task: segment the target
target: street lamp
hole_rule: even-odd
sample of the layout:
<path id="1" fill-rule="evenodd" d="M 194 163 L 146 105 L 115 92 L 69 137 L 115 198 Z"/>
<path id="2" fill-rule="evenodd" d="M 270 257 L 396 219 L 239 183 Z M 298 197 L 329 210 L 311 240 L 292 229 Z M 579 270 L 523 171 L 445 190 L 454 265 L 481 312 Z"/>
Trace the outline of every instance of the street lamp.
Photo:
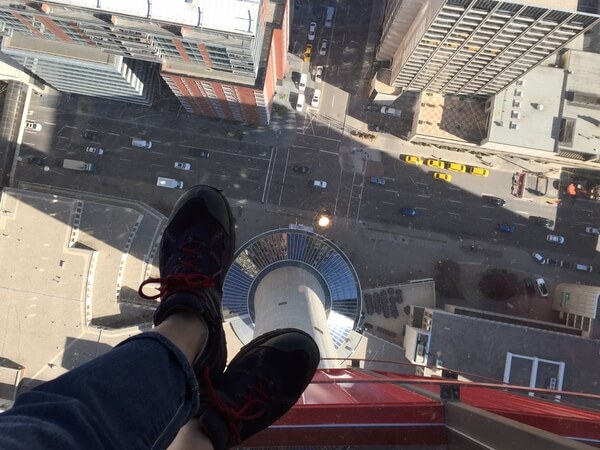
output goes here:
<path id="1" fill-rule="evenodd" d="M 318 228 L 322 230 L 324 230 L 328 228 L 332 225 L 333 221 L 332 219 L 332 215 L 327 212 L 323 211 L 320 211 L 317 215 L 315 219 L 315 223 Z"/>

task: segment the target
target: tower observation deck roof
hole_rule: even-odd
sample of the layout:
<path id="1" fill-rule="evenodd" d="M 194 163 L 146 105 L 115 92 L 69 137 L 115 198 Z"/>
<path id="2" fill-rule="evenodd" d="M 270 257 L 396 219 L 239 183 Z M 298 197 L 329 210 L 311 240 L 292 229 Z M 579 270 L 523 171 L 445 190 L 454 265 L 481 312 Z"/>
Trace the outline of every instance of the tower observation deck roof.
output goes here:
<path id="1" fill-rule="evenodd" d="M 294 229 L 277 229 L 259 235 L 242 246 L 235 255 L 234 261 L 225 278 L 223 290 L 223 306 L 225 318 L 240 317 L 248 317 L 254 325 L 254 291 L 263 277 L 274 269 L 283 266 L 295 266 L 311 272 L 321 285 L 325 294 L 324 303 L 327 315 L 327 323 L 335 348 L 339 349 L 346 340 L 350 332 L 356 328 L 359 322 L 362 305 L 362 295 L 359 281 L 351 262 L 336 245 L 324 237 L 310 231 Z"/>

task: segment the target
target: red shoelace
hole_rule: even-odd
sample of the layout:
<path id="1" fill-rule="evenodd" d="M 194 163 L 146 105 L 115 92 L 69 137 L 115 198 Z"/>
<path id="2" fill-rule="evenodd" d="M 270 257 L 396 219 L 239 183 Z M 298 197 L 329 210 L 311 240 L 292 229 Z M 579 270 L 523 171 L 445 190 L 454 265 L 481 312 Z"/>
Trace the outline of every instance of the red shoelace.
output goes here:
<path id="1" fill-rule="evenodd" d="M 199 289 L 206 288 L 214 286 L 214 278 L 222 272 L 218 272 L 210 276 L 198 273 L 188 272 L 171 274 L 165 277 L 153 278 L 149 278 L 143 281 L 138 290 L 140 297 L 147 299 L 157 299 L 180 291 L 193 292 Z M 195 268 L 195 261 L 201 251 L 202 241 L 196 240 L 192 240 L 181 247 L 182 256 L 179 261 L 179 265 L 176 270 L 189 270 Z M 159 293 L 152 295 L 144 294 L 143 289 L 146 285 L 158 283 L 161 285 L 156 288 Z"/>
<path id="2" fill-rule="evenodd" d="M 236 444 L 241 441 L 240 433 L 239 422 L 257 419 L 265 413 L 267 402 L 274 397 L 270 381 L 260 378 L 258 380 L 260 384 L 253 386 L 252 390 L 246 393 L 241 404 L 231 405 L 223 402 L 212 385 L 208 368 L 205 368 L 204 373 L 205 386 L 211 402 L 217 411 L 224 417 L 230 432 L 235 438 L 234 442 L 230 437 L 229 442 Z M 250 412 L 253 408 L 256 412 Z"/>

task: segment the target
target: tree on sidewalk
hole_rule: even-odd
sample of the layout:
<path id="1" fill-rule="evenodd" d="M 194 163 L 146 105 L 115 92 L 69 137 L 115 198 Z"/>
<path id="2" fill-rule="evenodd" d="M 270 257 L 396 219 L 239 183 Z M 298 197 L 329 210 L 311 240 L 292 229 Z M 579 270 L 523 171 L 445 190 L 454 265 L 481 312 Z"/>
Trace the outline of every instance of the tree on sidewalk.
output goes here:
<path id="1" fill-rule="evenodd" d="M 478 286 L 480 291 L 485 298 L 498 301 L 504 301 L 518 294 L 520 290 L 520 285 L 518 277 L 516 274 L 503 269 L 492 268 L 483 273 L 480 278 Z"/>
<path id="2" fill-rule="evenodd" d="M 441 296 L 447 298 L 460 299 L 464 299 L 464 296 L 460 290 L 459 286 L 460 274 L 460 265 L 454 261 L 449 259 L 439 260 L 435 267 L 434 274 L 434 278 L 436 289 Z"/>

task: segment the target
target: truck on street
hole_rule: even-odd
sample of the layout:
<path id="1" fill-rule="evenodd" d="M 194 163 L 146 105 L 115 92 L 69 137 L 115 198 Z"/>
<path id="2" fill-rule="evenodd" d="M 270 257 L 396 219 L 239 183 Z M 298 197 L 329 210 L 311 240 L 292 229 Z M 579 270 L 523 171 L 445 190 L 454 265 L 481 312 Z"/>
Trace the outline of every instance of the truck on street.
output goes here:
<path id="1" fill-rule="evenodd" d="M 83 161 L 74 160 L 68 159 L 64 159 L 63 164 L 63 168 L 81 171 L 94 172 L 96 169 L 96 165 L 92 163 L 87 163 Z"/>

